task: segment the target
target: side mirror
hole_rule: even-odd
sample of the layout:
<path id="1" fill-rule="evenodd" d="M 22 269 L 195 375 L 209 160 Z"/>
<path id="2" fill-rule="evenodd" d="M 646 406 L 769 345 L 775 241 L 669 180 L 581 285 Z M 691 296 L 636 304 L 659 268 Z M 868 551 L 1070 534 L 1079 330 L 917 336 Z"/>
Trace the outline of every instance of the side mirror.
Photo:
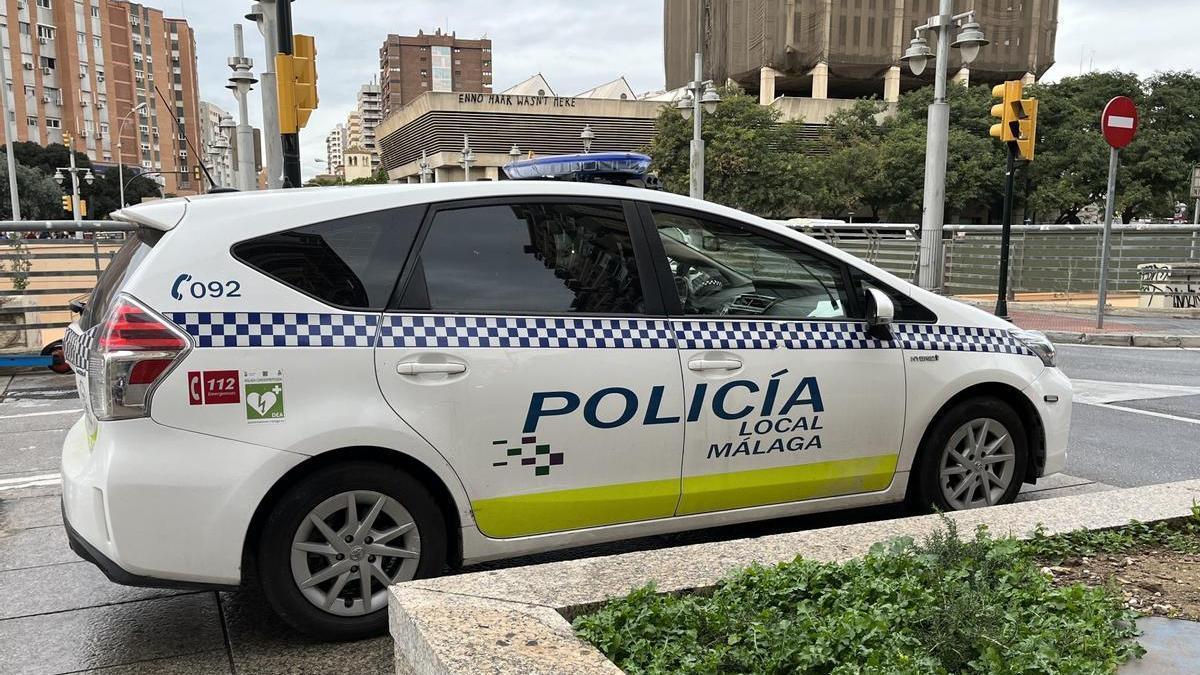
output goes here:
<path id="1" fill-rule="evenodd" d="M 867 288 L 865 292 L 865 303 L 868 329 L 868 333 L 881 339 L 888 339 L 892 338 L 890 326 L 893 321 L 895 313 L 894 305 L 889 297 L 879 289 Z"/>

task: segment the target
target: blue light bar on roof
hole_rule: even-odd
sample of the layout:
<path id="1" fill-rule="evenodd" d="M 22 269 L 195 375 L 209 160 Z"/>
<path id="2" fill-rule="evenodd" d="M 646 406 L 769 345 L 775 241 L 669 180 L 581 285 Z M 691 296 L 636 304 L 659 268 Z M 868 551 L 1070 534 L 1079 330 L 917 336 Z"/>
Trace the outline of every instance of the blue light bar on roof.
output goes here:
<path id="1" fill-rule="evenodd" d="M 612 176 L 641 177 L 648 173 L 651 161 L 650 157 L 644 154 L 628 152 L 607 152 L 549 156 L 512 162 L 503 166 L 504 173 L 512 180 L 537 179 L 575 179 L 596 176 Z"/>

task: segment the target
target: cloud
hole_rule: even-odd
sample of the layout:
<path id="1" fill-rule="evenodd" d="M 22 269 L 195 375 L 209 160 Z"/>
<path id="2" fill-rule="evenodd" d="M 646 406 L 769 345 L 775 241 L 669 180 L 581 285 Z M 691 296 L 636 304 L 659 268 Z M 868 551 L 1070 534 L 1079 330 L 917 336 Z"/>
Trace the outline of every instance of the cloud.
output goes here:
<path id="1" fill-rule="evenodd" d="M 651 0 L 609 0 L 603 3 L 544 0 L 456 0 L 452 2 L 428 0 L 320 0 L 292 3 L 294 31 L 316 36 L 320 104 L 301 133 L 301 154 L 306 178 L 321 171 L 313 159 L 325 157 L 325 135 L 355 107 L 358 87 L 378 77 L 378 51 L 388 33 L 415 34 L 419 28 L 429 32 L 441 27 L 467 38 L 489 37 L 493 42 L 493 80 L 498 91 L 541 71 L 559 94 L 571 95 L 624 74 L 637 92 L 663 87 L 662 28 L 662 3 Z M 243 22 L 248 56 L 255 60 L 254 73 L 260 72 L 265 52 L 259 31 L 242 18 L 251 3 L 246 0 L 168 0 L 161 5 L 168 15 L 186 17 L 196 34 L 201 98 L 236 112 L 235 98 L 225 87 L 230 71 L 224 60 L 233 53 L 233 23 Z M 255 127 L 261 124 L 261 91 L 256 87 L 251 93 L 250 116 Z"/>

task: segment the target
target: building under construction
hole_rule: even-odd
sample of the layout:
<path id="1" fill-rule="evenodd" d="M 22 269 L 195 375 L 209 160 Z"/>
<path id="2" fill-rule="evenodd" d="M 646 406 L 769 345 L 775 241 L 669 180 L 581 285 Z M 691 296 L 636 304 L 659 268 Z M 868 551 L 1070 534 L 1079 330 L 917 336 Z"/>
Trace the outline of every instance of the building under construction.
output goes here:
<path id="1" fill-rule="evenodd" d="M 667 89 L 682 86 L 692 79 L 697 41 L 703 35 L 704 77 L 721 83 L 730 78 L 766 102 L 779 95 L 819 98 L 855 98 L 872 95 L 894 102 L 902 92 L 932 83 L 933 67 L 917 78 L 899 63 L 916 27 L 938 12 L 938 0 L 664 0 L 664 42 Z M 959 81 L 993 83 L 1013 79 L 1037 80 L 1053 63 L 1059 0 L 957 0 L 954 11 L 976 10 L 976 17 L 989 41 L 968 71 L 953 49 L 949 73 Z M 927 34 L 931 49 L 936 50 L 936 35 Z"/>

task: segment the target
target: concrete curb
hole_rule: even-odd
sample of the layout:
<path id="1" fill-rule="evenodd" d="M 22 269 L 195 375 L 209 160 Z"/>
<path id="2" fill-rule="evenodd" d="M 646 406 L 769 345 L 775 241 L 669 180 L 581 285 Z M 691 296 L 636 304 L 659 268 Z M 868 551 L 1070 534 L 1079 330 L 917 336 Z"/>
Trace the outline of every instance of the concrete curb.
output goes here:
<path id="1" fill-rule="evenodd" d="M 814 560 L 843 561 L 865 555 L 873 543 L 905 535 L 921 538 L 940 527 L 940 517 L 931 515 L 772 535 L 751 539 L 708 543 L 415 581 L 391 586 L 389 605 L 390 629 L 395 642 L 396 673 L 442 674 L 487 672 L 500 674 L 601 673 L 612 674 L 622 672 L 596 649 L 574 636 L 568 620 L 608 600 L 653 581 L 661 592 L 687 591 L 711 587 L 731 572 L 755 563 L 770 565 L 792 560 L 798 555 Z M 993 533 L 1026 538 L 1040 524 L 1048 534 L 1122 526 L 1133 520 L 1148 522 L 1185 517 L 1200 499 L 1200 479 L 1180 482 L 1027 502 L 950 514 L 964 533 L 986 524 Z"/>
<path id="2" fill-rule="evenodd" d="M 1088 333 L 1069 331 L 1043 331 L 1051 341 L 1057 344 L 1078 344 L 1167 348 L 1200 348 L 1200 335 L 1145 334 L 1129 333 Z"/>

